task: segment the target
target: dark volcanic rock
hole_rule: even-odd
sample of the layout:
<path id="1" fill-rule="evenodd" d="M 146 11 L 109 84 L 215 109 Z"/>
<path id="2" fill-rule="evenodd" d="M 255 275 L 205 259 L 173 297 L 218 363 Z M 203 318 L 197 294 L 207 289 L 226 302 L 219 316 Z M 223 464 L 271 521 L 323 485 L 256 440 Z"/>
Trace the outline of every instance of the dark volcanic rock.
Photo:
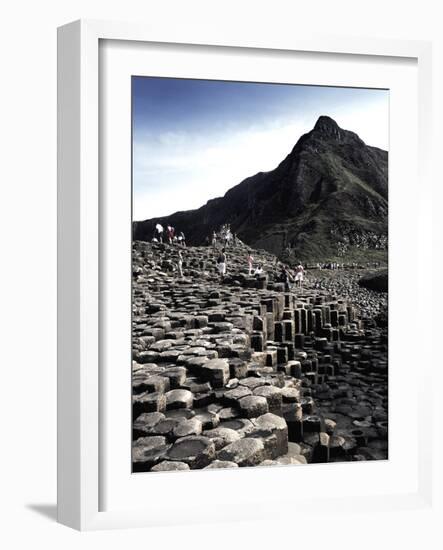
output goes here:
<path id="1" fill-rule="evenodd" d="M 194 417 L 190 419 L 185 419 L 178 423 L 176 427 L 174 428 L 173 433 L 174 437 L 179 438 L 187 436 L 196 435 L 200 435 L 202 431 L 202 425 L 201 421 Z"/>
<path id="2" fill-rule="evenodd" d="M 208 465 L 215 457 L 215 447 L 213 441 L 204 436 L 188 436 L 177 440 L 167 453 L 168 460 L 176 460 L 188 464 L 191 469 L 201 469 Z"/>
<path id="3" fill-rule="evenodd" d="M 189 390 L 179 389 L 174 389 L 176 390 L 171 390 L 165 394 L 166 400 L 166 405 L 168 409 L 191 408 L 193 403 L 193 394 Z"/>
<path id="4" fill-rule="evenodd" d="M 354 266 L 337 269 L 307 268 L 304 287 L 286 290 L 279 280 L 281 265 L 274 256 L 262 250 L 251 252 L 267 273 L 267 284 L 260 288 L 252 286 L 245 260 L 247 251 L 242 242 L 228 248 L 229 282 L 220 280 L 216 265 L 217 252 L 210 247 L 181 247 L 186 277 L 181 277 L 173 270 L 178 247 L 137 241 L 133 246 L 133 300 L 132 339 L 134 471 L 182 469 L 184 464 L 193 469 L 207 467 L 218 468 L 231 463 L 244 466 L 333 461 L 373 460 L 388 457 L 388 362 L 387 329 L 375 319 L 387 309 L 387 295 L 358 286 L 362 271 Z"/>
<path id="5" fill-rule="evenodd" d="M 145 392 L 141 394 L 135 394 L 133 397 L 133 409 L 134 417 L 138 416 L 144 412 L 163 412 L 166 408 L 166 398 L 164 394 L 156 392 L 152 393 Z"/>
<path id="6" fill-rule="evenodd" d="M 133 472 L 139 472 L 148 471 L 157 463 L 164 459 L 168 450 L 171 446 L 166 443 L 166 439 L 160 435 L 155 437 L 143 437 L 138 439 L 133 443 L 132 454 Z"/>
<path id="7" fill-rule="evenodd" d="M 241 398 L 239 404 L 240 409 L 244 415 L 248 418 L 254 418 L 259 416 L 268 412 L 269 409 L 267 400 L 265 397 L 252 395 Z"/>
<path id="8" fill-rule="evenodd" d="M 133 423 L 133 435 L 134 439 L 148 435 L 151 431 L 161 420 L 165 419 L 165 414 L 158 412 L 142 413 Z"/>
<path id="9" fill-rule="evenodd" d="M 152 467 L 151 471 L 155 472 L 168 471 L 183 471 L 190 470 L 189 465 L 183 462 L 175 461 L 163 461 Z"/>
<path id="10" fill-rule="evenodd" d="M 205 431 L 203 435 L 213 440 L 216 450 L 219 450 L 227 445 L 236 441 L 240 439 L 241 435 L 236 431 L 232 429 L 225 427 L 217 427 L 217 428 L 210 430 Z"/>
<path id="11" fill-rule="evenodd" d="M 368 289 L 383 292 L 388 292 L 388 270 L 384 269 L 374 273 L 370 273 L 364 276 L 358 281 L 359 285 Z"/>
<path id="12" fill-rule="evenodd" d="M 222 387 L 226 384 L 229 379 L 230 373 L 230 369 L 228 361 L 225 359 L 214 359 L 204 363 L 201 367 L 201 374 L 203 378 L 207 380 L 215 387 Z"/>
<path id="13" fill-rule="evenodd" d="M 249 436 L 254 437 L 259 437 L 263 439 L 266 454 L 268 459 L 274 459 L 286 454 L 288 451 L 288 427 L 286 421 L 281 417 L 271 413 L 266 413 L 253 421 L 254 429 Z"/>
<path id="14" fill-rule="evenodd" d="M 227 446 L 218 453 L 217 458 L 220 460 L 234 462 L 240 466 L 253 466 L 259 464 L 265 458 L 265 448 L 262 440 L 257 438 L 244 438 Z"/>
<path id="15" fill-rule="evenodd" d="M 203 469 L 215 469 L 234 468 L 238 468 L 238 464 L 234 463 L 236 462 L 227 461 L 215 460 L 208 466 Z"/>

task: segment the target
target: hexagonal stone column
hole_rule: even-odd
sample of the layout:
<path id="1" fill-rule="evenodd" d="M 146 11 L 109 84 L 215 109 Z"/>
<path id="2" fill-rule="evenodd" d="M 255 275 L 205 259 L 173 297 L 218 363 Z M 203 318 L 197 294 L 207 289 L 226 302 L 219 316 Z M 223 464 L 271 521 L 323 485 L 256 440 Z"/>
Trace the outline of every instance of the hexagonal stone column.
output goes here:
<path id="1" fill-rule="evenodd" d="M 189 436 L 178 439 L 173 446 L 168 449 L 167 456 L 168 460 L 184 462 L 192 469 L 201 469 L 208 465 L 215 457 L 215 446 L 212 440 L 203 436 Z"/>
<path id="2" fill-rule="evenodd" d="M 194 416 L 193 418 L 181 420 L 173 429 L 173 436 L 176 438 L 180 438 L 193 435 L 200 435 L 202 431 L 202 422 Z"/>
<path id="3" fill-rule="evenodd" d="M 243 436 L 233 429 L 219 426 L 219 427 L 210 430 L 206 430 L 203 434 L 214 442 L 215 448 L 217 451 L 230 444 L 240 439 Z"/>
<path id="4" fill-rule="evenodd" d="M 205 470 L 212 469 L 237 468 L 238 468 L 238 464 L 234 462 L 228 461 L 215 460 L 209 465 L 204 468 Z"/>
<path id="5" fill-rule="evenodd" d="M 269 409 L 267 399 L 261 396 L 252 395 L 250 396 L 246 396 L 239 400 L 239 405 L 241 412 L 245 417 L 250 418 L 255 418 L 263 414 L 267 413 Z"/>
<path id="6" fill-rule="evenodd" d="M 224 460 L 234 462 L 240 466 L 253 466 L 258 464 L 264 460 L 265 450 L 263 441 L 261 439 L 248 437 L 237 441 L 225 447 L 218 453 L 217 458 L 220 460 Z"/>
<path id="7" fill-rule="evenodd" d="M 230 370 L 228 361 L 225 359 L 214 359 L 206 362 L 200 367 L 200 371 L 202 378 L 210 382 L 213 388 L 218 388 L 223 387 L 229 381 L 230 375 Z"/>
<path id="8" fill-rule="evenodd" d="M 190 471 L 189 465 L 183 462 L 175 461 L 162 461 L 151 468 L 151 472 L 174 471 Z"/>
<path id="9" fill-rule="evenodd" d="M 161 421 L 165 419 L 165 414 L 158 412 L 151 412 L 149 413 L 144 413 L 137 417 L 133 424 L 133 438 L 134 440 L 140 437 L 147 436 L 152 428 Z"/>
<path id="10" fill-rule="evenodd" d="M 263 397 L 267 400 L 269 412 L 272 413 L 281 413 L 282 403 L 282 390 L 274 386 L 261 386 L 253 390 L 254 395 Z"/>
<path id="11" fill-rule="evenodd" d="M 145 393 L 133 395 L 133 414 L 134 418 L 145 412 L 163 412 L 166 408 L 166 399 L 165 394 L 156 392 L 152 393 L 145 392 Z"/>
<path id="12" fill-rule="evenodd" d="M 167 444 L 165 437 L 159 436 L 155 436 L 151 437 L 143 437 L 138 439 L 133 443 L 132 452 L 132 456 L 133 472 L 143 472 L 148 471 L 157 463 L 165 459 L 167 451 L 170 449 L 171 445 Z"/>
<path id="13" fill-rule="evenodd" d="M 193 394 L 189 390 L 179 389 L 171 390 L 165 394 L 166 400 L 166 406 L 168 410 L 170 409 L 191 408 L 193 404 Z"/>
<path id="14" fill-rule="evenodd" d="M 252 421 L 254 425 L 254 430 L 248 435 L 251 437 L 259 437 L 263 440 L 265 449 L 265 458 L 272 459 L 285 455 L 288 451 L 288 427 L 286 421 L 281 417 L 271 413 L 267 413 Z"/>

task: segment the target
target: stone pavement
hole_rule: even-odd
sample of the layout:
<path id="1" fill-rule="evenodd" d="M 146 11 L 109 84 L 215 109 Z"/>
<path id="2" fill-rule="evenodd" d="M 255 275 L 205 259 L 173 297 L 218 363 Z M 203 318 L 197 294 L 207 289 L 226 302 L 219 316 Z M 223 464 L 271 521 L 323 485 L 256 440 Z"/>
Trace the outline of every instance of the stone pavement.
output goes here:
<path id="1" fill-rule="evenodd" d="M 246 259 L 248 248 L 242 244 L 227 250 L 228 271 L 222 282 L 215 266 L 218 252 L 209 247 L 183 247 L 183 277 L 178 276 L 178 247 L 135 241 L 133 247 L 133 471 L 162 471 L 359 460 L 387 459 L 388 454 L 387 391 L 388 387 L 387 332 L 370 319 L 362 319 L 353 304 L 328 290 L 315 288 L 309 281 L 309 271 L 305 288 L 287 291 L 278 280 L 280 266 L 275 257 L 263 251 L 252 251 L 255 266 L 261 262 L 265 273 L 257 277 L 249 276 Z"/>

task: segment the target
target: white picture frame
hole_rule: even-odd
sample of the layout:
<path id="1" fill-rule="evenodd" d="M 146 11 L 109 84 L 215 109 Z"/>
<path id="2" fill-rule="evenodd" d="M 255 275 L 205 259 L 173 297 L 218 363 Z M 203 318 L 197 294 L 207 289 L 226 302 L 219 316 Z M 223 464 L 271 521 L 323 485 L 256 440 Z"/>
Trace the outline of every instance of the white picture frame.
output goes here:
<path id="1" fill-rule="evenodd" d="M 104 210 L 102 181 L 99 174 L 101 150 L 99 116 L 101 107 L 99 91 L 100 71 L 100 44 L 104 41 L 123 41 L 129 46 L 139 44 L 169 44 L 175 47 L 218 48 L 228 49 L 231 56 L 270 52 L 281 57 L 283 63 L 289 51 L 367 59 L 390 59 L 393 64 L 404 59 L 412 59 L 416 65 L 418 86 L 417 117 L 419 202 L 416 220 L 420 238 L 431 233 L 431 186 L 428 157 L 431 122 L 430 94 L 431 68 L 431 45 L 426 42 L 400 41 L 342 37 L 330 37 L 299 34 L 270 39 L 255 37 L 252 31 L 245 37 L 233 36 L 221 30 L 219 36 L 206 36 L 204 29 L 197 35 L 188 36 L 185 29 L 167 34 L 142 25 L 99 21 L 78 21 L 59 28 L 58 37 L 58 281 L 58 519 L 60 523 L 82 530 L 128 527 L 143 527 L 215 520 L 211 511 L 190 494 L 187 506 L 190 513 L 177 516 L 171 503 L 170 513 L 166 514 L 167 502 L 157 502 L 157 506 L 131 505 L 122 498 L 121 506 L 103 509 L 101 485 L 106 479 L 103 464 L 103 438 L 106 409 L 101 401 L 103 370 L 100 354 L 102 301 L 107 295 L 100 282 L 104 250 L 101 233 L 107 226 L 99 221 L 110 214 Z M 288 495 L 283 488 L 272 493 L 251 494 L 251 498 L 240 503 L 244 519 L 261 520 L 268 504 L 281 500 L 285 508 L 297 506 L 301 515 L 303 503 L 315 506 L 316 512 L 327 511 L 332 505 L 340 514 L 359 506 L 360 510 L 383 509 L 416 509 L 430 506 L 432 497 L 431 440 L 430 426 L 423 416 L 428 397 L 423 383 L 418 383 L 413 424 L 417 428 L 413 484 L 404 490 L 393 490 L 382 495 L 377 493 L 331 495 L 332 489 L 314 491 L 311 499 L 305 495 Z M 420 309 L 420 302 L 432 296 L 432 288 L 424 283 L 424 271 L 419 267 L 430 260 L 432 249 L 425 246 L 416 246 L 414 254 L 420 255 L 416 272 L 418 287 L 412 291 L 414 306 Z M 172 489 L 180 483 L 196 483 L 198 476 L 211 474 L 211 483 L 225 484 L 224 472 L 162 473 L 161 481 Z M 282 483 L 289 467 L 273 469 L 273 474 L 264 473 L 264 469 L 249 469 L 240 473 L 250 482 L 266 477 L 265 485 Z M 422 366 L 422 377 L 429 383 L 432 365 L 432 348 L 428 347 Z M 356 476 L 342 469 L 355 465 L 328 465 L 314 468 L 332 468 L 337 479 Z M 240 507 L 233 505 L 217 515 L 217 521 L 233 521 Z M 144 481 L 155 489 L 156 481 L 148 474 Z M 282 517 L 286 512 L 278 510 L 274 517 Z M 205 50 L 209 60 L 212 52 Z"/>

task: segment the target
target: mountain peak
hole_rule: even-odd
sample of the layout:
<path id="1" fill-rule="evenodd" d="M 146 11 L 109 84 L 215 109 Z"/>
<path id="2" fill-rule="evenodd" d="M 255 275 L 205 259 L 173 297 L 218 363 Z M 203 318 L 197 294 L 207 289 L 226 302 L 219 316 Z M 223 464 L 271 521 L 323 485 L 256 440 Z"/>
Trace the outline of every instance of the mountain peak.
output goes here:
<path id="1" fill-rule="evenodd" d="M 341 129 L 335 121 L 330 117 L 325 115 L 321 115 L 318 119 L 314 127 L 313 132 L 320 133 L 327 136 L 334 136 L 336 137 L 340 135 Z"/>
<path id="2" fill-rule="evenodd" d="M 316 123 L 314 129 L 300 137 L 293 149 L 275 169 L 249 177 L 227 191 L 224 196 L 210 201 L 196 210 L 176 213 L 166 217 L 147 220 L 134 224 L 134 240 L 151 240 L 157 223 L 173 226 L 186 234 L 188 243 L 202 244 L 211 236 L 213 231 L 228 223 L 241 240 L 251 246 L 280 254 L 288 248 L 294 249 L 299 257 L 309 259 L 334 257 L 353 249 L 358 256 L 361 252 L 359 245 L 384 251 L 387 235 L 388 161 L 387 152 L 367 146 L 354 132 L 340 128 L 334 120 L 327 116 L 321 116 Z"/>

